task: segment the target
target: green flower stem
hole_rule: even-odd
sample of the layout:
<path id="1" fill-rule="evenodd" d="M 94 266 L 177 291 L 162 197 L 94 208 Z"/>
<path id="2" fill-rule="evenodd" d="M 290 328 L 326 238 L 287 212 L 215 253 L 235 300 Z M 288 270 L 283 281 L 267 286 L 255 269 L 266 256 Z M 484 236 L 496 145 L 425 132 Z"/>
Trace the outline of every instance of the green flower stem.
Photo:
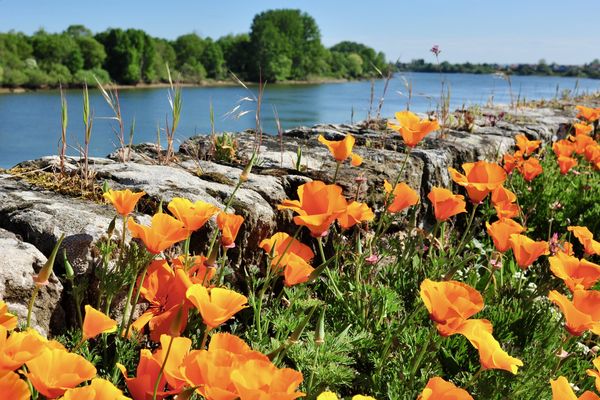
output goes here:
<path id="1" fill-rule="evenodd" d="M 147 272 L 149 264 L 147 264 L 144 268 L 140 277 L 140 284 L 137 289 L 135 295 L 133 299 L 133 303 L 131 311 L 128 317 L 127 324 L 119 330 L 119 335 L 123 328 L 125 328 L 125 332 L 124 337 L 128 337 L 130 328 L 133 321 L 133 317 L 135 309 L 135 307 L 138 303 L 141 292 L 142 285 L 145 279 Z M 128 298 L 126 305 L 131 301 L 131 297 Z M 135 280 L 131 285 L 135 285 Z"/>
<path id="2" fill-rule="evenodd" d="M 425 354 L 429 348 L 434 336 L 436 335 L 436 328 L 430 328 L 429 334 L 427 338 L 413 362 L 411 366 L 410 374 L 410 380 L 409 387 L 413 387 L 414 378 L 421 364 Z"/>
<path id="3" fill-rule="evenodd" d="M 450 271 L 446 275 L 443 280 L 450 280 L 456 272 L 456 267 L 454 266 L 454 262 L 458 253 L 462 251 L 466 243 L 466 240 L 469 235 L 472 224 L 478 207 L 480 203 L 476 203 L 473 207 L 471 214 L 469 218 L 467 226 L 459 244 L 455 250 L 452 255 L 451 262 L 452 267 Z"/>
<path id="4" fill-rule="evenodd" d="M 32 310 L 36 298 L 40 289 L 40 285 L 36 283 L 31 297 L 28 306 L 28 310 L 25 329 L 29 328 L 30 326 Z"/>
<path id="5" fill-rule="evenodd" d="M 340 168 L 341 162 L 339 161 L 337 161 L 334 175 L 333 179 L 333 183 L 336 183 L 338 174 Z"/>
<path id="6" fill-rule="evenodd" d="M 156 400 L 156 398 L 160 381 L 163 375 L 165 366 L 171 350 L 174 339 L 174 336 L 171 336 L 170 339 L 168 347 L 162 364 L 156 381 L 154 386 L 153 395 L 153 400 Z"/>

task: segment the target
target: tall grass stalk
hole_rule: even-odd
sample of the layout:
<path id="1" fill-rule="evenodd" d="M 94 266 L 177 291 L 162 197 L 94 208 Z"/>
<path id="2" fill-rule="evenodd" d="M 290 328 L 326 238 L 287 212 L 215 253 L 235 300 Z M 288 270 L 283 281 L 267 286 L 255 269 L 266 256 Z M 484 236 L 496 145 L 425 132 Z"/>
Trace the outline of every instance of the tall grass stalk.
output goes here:
<path id="1" fill-rule="evenodd" d="M 65 161 L 67 145 L 67 140 L 66 133 L 67 135 L 68 117 L 68 109 L 66 97 L 61 84 L 60 84 L 61 108 L 61 134 L 59 150 L 60 169 L 60 173 L 64 176 L 65 172 Z"/>
<path id="2" fill-rule="evenodd" d="M 84 143 L 84 147 L 82 152 L 83 164 L 83 180 L 87 188 L 89 188 L 90 179 L 89 168 L 89 145 L 91 140 L 93 121 L 93 111 L 90 110 L 89 93 L 87 83 L 83 87 L 83 119 L 85 131 Z"/>
<path id="3" fill-rule="evenodd" d="M 117 127 L 112 127 L 114 133 L 118 141 L 120 149 L 119 154 L 119 159 L 123 162 L 127 162 L 129 158 L 129 154 L 131 150 L 131 145 L 133 133 L 133 126 L 130 130 L 130 138 L 128 151 L 126 151 L 125 130 L 121 110 L 118 88 L 105 88 L 95 75 L 94 77 L 98 87 L 105 101 L 114 114 L 114 116 L 106 118 L 117 122 Z"/>

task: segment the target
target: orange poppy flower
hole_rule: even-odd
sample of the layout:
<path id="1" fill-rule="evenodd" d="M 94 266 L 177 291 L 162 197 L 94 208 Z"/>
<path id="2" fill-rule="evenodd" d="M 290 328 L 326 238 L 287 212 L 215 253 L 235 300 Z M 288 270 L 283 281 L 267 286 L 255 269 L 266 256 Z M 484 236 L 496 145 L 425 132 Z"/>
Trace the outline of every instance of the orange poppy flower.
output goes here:
<path id="1" fill-rule="evenodd" d="M 0 371 L 11 371 L 16 370 L 28 361 L 34 358 L 43 351 L 46 346 L 46 340 L 36 331 L 32 329 L 22 332 L 13 332 L 9 337 L 8 331 L 5 327 L 0 325 Z"/>
<path id="2" fill-rule="evenodd" d="M 466 212 L 466 203 L 463 195 L 455 195 L 448 189 L 437 187 L 433 187 L 427 197 L 433 205 L 435 217 L 438 222 L 442 222 L 457 214 Z"/>
<path id="3" fill-rule="evenodd" d="M 530 182 L 538 176 L 543 172 L 543 168 L 538 159 L 533 157 L 531 157 L 522 163 L 519 169 L 519 171 L 523 177 L 527 182 Z"/>
<path id="4" fill-rule="evenodd" d="M 343 229 L 348 229 L 359 223 L 373 220 L 375 215 L 369 206 L 364 203 L 362 203 L 355 201 L 350 202 L 352 203 L 348 203 L 347 208 L 344 212 L 337 217 L 337 221 Z"/>
<path id="5" fill-rule="evenodd" d="M 510 219 L 518 216 L 520 211 L 520 207 L 515 203 L 506 201 L 504 202 L 499 202 L 493 205 L 496 211 L 498 219 Z"/>
<path id="6" fill-rule="evenodd" d="M 517 374 L 519 366 L 523 366 L 523 361 L 511 356 L 505 351 L 501 347 L 498 341 L 492 336 L 492 326 L 490 322 L 486 320 L 466 320 L 460 327 L 457 333 L 464 335 L 479 352 L 480 362 L 483 369 L 501 369 Z"/>
<path id="7" fill-rule="evenodd" d="M 197 201 L 194 203 L 187 199 L 181 198 L 175 198 L 169 202 L 168 207 L 169 211 L 180 221 L 182 222 L 185 228 L 190 231 L 195 231 L 199 229 L 214 215 L 219 211 L 219 208 L 211 204 L 201 201 Z"/>
<path id="8" fill-rule="evenodd" d="M 599 119 L 600 119 L 600 108 L 592 108 L 579 105 L 575 106 L 579 112 L 576 117 L 577 118 L 584 119 L 588 121 L 589 122 L 593 122 Z"/>
<path id="9" fill-rule="evenodd" d="M 228 320 L 241 310 L 247 307 L 247 298 L 243 295 L 231 290 L 217 287 L 208 289 L 201 285 L 196 284 L 187 289 L 186 295 L 187 299 L 197 308 L 203 319 L 208 329 L 214 329 Z"/>
<path id="10" fill-rule="evenodd" d="M 238 234 L 240 228 L 245 219 L 242 216 L 234 214 L 229 214 L 224 212 L 220 212 L 217 217 L 217 223 L 218 227 L 221 231 L 221 243 L 223 247 L 227 248 L 231 248 L 235 247 L 235 240 Z"/>
<path id="11" fill-rule="evenodd" d="M 552 391 L 552 400 L 600 400 L 598 396 L 592 392 L 588 391 L 584 392 L 580 397 L 577 397 L 568 381 L 564 376 L 560 376 L 555 380 L 550 380 L 551 387 Z"/>
<path id="12" fill-rule="evenodd" d="M 345 161 L 348 157 L 352 157 L 352 165 L 359 166 L 362 162 L 362 158 L 352 152 L 353 147 L 355 143 L 355 138 L 351 135 L 347 134 L 343 140 L 335 141 L 330 141 L 326 139 L 323 135 L 319 135 L 318 140 L 321 143 L 327 146 L 327 147 L 337 162 L 341 162 Z"/>
<path id="13" fill-rule="evenodd" d="M 134 209 L 136 205 L 140 198 L 146 194 L 144 191 L 135 193 L 128 189 L 115 191 L 110 189 L 102 195 L 106 200 L 113 204 L 118 214 L 125 216 L 129 215 Z"/>
<path id="14" fill-rule="evenodd" d="M 511 191 L 503 186 L 500 186 L 492 191 L 491 198 L 492 204 L 496 204 L 505 202 L 514 203 L 517 199 L 516 194 Z"/>
<path id="15" fill-rule="evenodd" d="M 573 233 L 578 240 L 583 245 L 585 254 L 589 255 L 600 254 L 600 242 L 594 240 L 593 234 L 587 227 L 575 226 L 571 226 L 566 229 Z"/>
<path id="16" fill-rule="evenodd" d="M 559 156 L 557 159 L 560 171 L 562 175 L 566 175 L 569 171 L 572 168 L 578 164 L 577 160 L 573 158 L 564 156 Z"/>
<path id="17" fill-rule="evenodd" d="M 190 351 L 192 342 L 189 338 L 181 337 L 172 337 L 163 333 L 160 338 L 161 348 L 155 352 L 153 356 L 159 365 L 164 364 L 164 372 L 168 385 L 175 390 L 181 389 L 186 383 L 186 381 L 180 370 L 183 361 Z M 171 341 L 173 339 L 169 353 L 165 363 L 164 357 Z"/>
<path id="18" fill-rule="evenodd" d="M 259 247 L 269 253 L 273 252 L 274 260 L 273 264 L 277 262 L 277 256 L 287 253 L 296 254 L 304 260 L 308 262 L 314 258 L 314 252 L 306 245 L 295 239 L 286 233 L 282 232 L 277 232 L 268 239 L 265 239 L 260 242 Z"/>
<path id="19" fill-rule="evenodd" d="M 283 274 L 284 276 L 284 284 L 289 287 L 298 284 L 306 282 L 314 270 L 314 268 L 298 255 L 291 253 L 286 253 L 282 258 L 280 264 L 281 265 L 285 266 Z"/>
<path id="20" fill-rule="evenodd" d="M 306 395 L 304 393 L 296 391 L 302 382 L 303 378 L 302 373 L 288 368 L 279 369 L 269 361 L 257 360 L 250 360 L 241 364 L 231 372 L 231 380 L 235 388 L 237 393 L 241 399 L 265 399 L 292 400 Z"/>
<path id="21" fill-rule="evenodd" d="M 466 391 L 439 377 L 432 377 L 429 381 L 417 400 L 473 400 L 473 397 Z"/>
<path id="22" fill-rule="evenodd" d="M 572 136 L 569 138 L 574 141 L 573 142 L 575 146 L 575 152 L 579 155 L 583 155 L 587 146 L 596 144 L 595 140 L 591 137 L 586 135 L 578 135 L 574 137 Z"/>
<path id="23" fill-rule="evenodd" d="M 134 400 L 148 400 L 152 399 L 155 385 L 160 373 L 161 365 L 153 356 L 149 349 L 142 349 L 140 352 L 140 358 L 137 368 L 136 377 L 129 377 L 126 368 L 121 363 L 116 363 L 117 368 L 121 371 L 129 392 Z M 156 400 L 162 400 L 173 394 L 178 392 L 165 392 L 166 378 L 166 374 L 163 374 L 159 382 Z"/>
<path id="24" fill-rule="evenodd" d="M 585 150 L 584 155 L 587 161 L 593 164 L 598 161 L 600 161 L 600 145 L 596 143 L 589 145 L 585 148 Z"/>
<path id="25" fill-rule="evenodd" d="M 158 254 L 176 243 L 186 239 L 191 232 L 184 228 L 184 224 L 176 219 L 164 213 L 157 213 L 152 217 L 151 226 L 149 227 L 138 224 L 130 218 L 127 225 L 132 237 L 141 239 L 150 253 L 154 254 Z"/>
<path id="26" fill-rule="evenodd" d="M 67 390 L 61 400 L 132 400 L 128 397 L 124 396 L 122 391 L 113 385 L 111 382 L 101 378 L 94 378 L 88 386 L 81 387 Z"/>
<path id="27" fill-rule="evenodd" d="M 393 197 L 391 203 L 388 204 L 387 210 L 392 213 L 400 212 L 407 208 L 416 204 L 419 202 L 419 195 L 411 188 L 407 184 L 403 182 L 396 185 L 392 192 L 392 187 L 390 183 L 386 180 L 384 180 L 384 189 L 387 194 L 386 197 L 391 195 Z M 385 203 L 388 203 L 387 199 Z"/>
<path id="28" fill-rule="evenodd" d="M 53 399 L 63 394 L 68 389 L 74 388 L 84 381 L 89 380 L 96 376 L 96 368 L 82 356 L 60 349 L 53 349 L 45 348 L 38 356 L 26 362 L 28 371 L 26 375 L 34 387 L 41 393 L 48 398 Z"/>
<path id="29" fill-rule="evenodd" d="M 503 184 L 506 178 L 506 172 L 497 164 L 484 161 L 480 161 L 473 163 L 465 163 L 461 166 L 465 172 L 465 176 L 453 168 L 448 168 L 453 181 L 459 185 L 465 187 L 470 199 L 474 203 L 479 203 L 492 191 Z"/>
<path id="30" fill-rule="evenodd" d="M 596 390 L 600 392 L 600 357 L 596 357 L 593 361 L 593 364 L 595 368 L 595 370 L 590 369 L 586 370 L 587 375 L 595 378 L 595 382 Z"/>
<path id="31" fill-rule="evenodd" d="M 589 135 L 593 130 L 593 126 L 589 124 L 585 123 L 574 123 L 573 126 L 575 133 L 576 136 L 581 135 Z"/>
<path id="32" fill-rule="evenodd" d="M 20 379 L 19 375 L 17 373 L 10 371 L 4 371 L 0 373 L 0 393 L 2 393 L 3 398 L 13 400 L 27 400 L 31 399 L 31 395 L 28 384 L 24 380 Z"/>
<path id="33" fill-rule="evenodd" d="M 4 301 L 0 299 L 0 326 L 2 326 L 8 330 L 12 330 L 16 328 L 18 321 L 16 316 L 8 312 L 8 307 Z"/>
<path id="34" fill-rule="evenodd" d="M 552 146 L 553 151 L 557 157 L 563 156 L 570 157 L 576 149 L 575 143 L 565 139 L 555 141 Z"/>
<path id="35" fill-rule="evenodd" d="M 522 153 L 526 156 L 532 154 L 540 146 L 541 142 L 540 140 L 530 140 L 523 134 L 517 134 L 515 138 L 516 145 Z"/>
<path id="36" fill-rule="evenodd" d="M 565 282 L 571 291 L 578 289 L 590 289 L 600 278 L 600 265 L 595 264 L 587 260 L 583 259 L 582 260 L 559 251 L 555 256 L 549 256 L 550 268 L 554 275 Z"/>
<path id="37" fill-rule="evenodd" d="M 353 153 L 350 155 L 351 159 L 351 165 L 356 167 L 360 166 L 363 162 L 363 158 L 359 155 L 355 153 Z"/>
<path id="38" fill-rule="evenodd" d="M 336 185 L 327 185 L 320 181 L 314 181 L 299 186 L 297 190 L 299 200 L 284 200 L 278 207 L 278 209 L 290 209 L 299 214 L 293 218 L 296 225 L 305 226 L 310 230 L 312 235 L 316 237 L 321 237 L 326 235 L 331 224 L 337 217 L 345 211 L 347 207 L 347 203 L 345 199 L 342 195 L 342 188 Z"/>
<path id="39" fill-rule="evenodd" d="M 400 133 L 405 143 L 409 147 L 414 148 L 427 134 L 440 128 L 439 124 L 437 120 L 432 121 L 420 118 L 415 114 L 409 111 L 395 112 L 395 117 L 398 123 L 397 124 L 391 121 L 388 121 L 388 128 L 396 131 Z"/>
<path id="40" fill-rule="evenodd" d="M 158 342 L 161 335 L 169 332 L 173 321 L 177 316 L 180 311 L 181 304 L 186 300 L 185 294 L 187 290 L 192 284 L 191 280 L 184 270 L 180 268 L 172 269 L 165 260 L 155 260 L 149 266 L 145 278 L 141 285 L 140 293 L 150 304 L 146 311 L 130 326 L 135 330 L 141 331 L 147 325 L 149 325 L 151 340 Z M 187 322 L 188 313 L 190 306 L 184 303 L 179 334 L 184 330 Z"/>
<path id="41" fill-rule="evenodd" d="M 486 227 L 488 233 L 492 239 L 495 247 L 499 252 L 505 252 L 510 248 L 510 244 L 509 239 L 512 234 L 521 233 L 526 229 L 518 223 L 510 219 L 501 219 L 491 224 L 486 221 Z"/>
<path id="42" fill-rule="evenodd" d="M 108 333 L 115 332 L 117 328 L 117 322 L 101 312 L 95 309 L 89 305 L 85 305 L 85 315 L 82 332 L 84 341 L 85 340 L 92 338 L 102 333 Z"/>
<path id="43" fill-rule="evenodd" d="M 475 289 L 463 283 L 456 281 L 447 281 L 437 282 L 426 279 L 421 283 L 420 290 L 420 295 L 430 315 L 430 318 L 435 322 L 439 333 L 443 336 L 447 336 L 453 334 L 454 329 L 483 308 L 483 299 L 480 293 Z"/>
<path id="44" fill-rule="evenodd" d="M 572 301 L 554 289 L 549 293 L 548 298 L 560 308 L 564 316 L 566 322 L 565 327 L 570 334 L 574 336 L 580 336 L 584 331 L 591 330 L 595 335 L 600 335 L 600 291 L 588 290 L 575 290 L 573 293 L 573 299 Z"/>
<path id="45" fill-rule="evenodd" d="M 549 254 L 549 246 L 547 242 L 543 241 L 535 241 L 521 234 L 511 234 L 508 239 L 518 266 L 522 269 L 525 269 L 533 263 L 538 258 L 542 255 L 546 255 Z"/>
<path id="46" fill-rule="evenodd" d="M 510 174 L 514 169 L 519 167 L 523 162 L 524 161 L 522 153 L 519 150 L 512 155 L 508 153 L 504 154 L 503 159 L 503 168 L 506 172 Z"/>
<path id="47" fill-rule="evenodd" d="M 203 283 L 206 287 L 216 273 L 216 268 L 213 266 L 209 266 L 207 257 L 201 255 L 199 256 L 187 256 L 187 268 L 186 272 L 192 283 Z M 184 264 L 186 260 L 186 256 L 179 256 L 171 261 L 173 269 L 184 269 Z"/>

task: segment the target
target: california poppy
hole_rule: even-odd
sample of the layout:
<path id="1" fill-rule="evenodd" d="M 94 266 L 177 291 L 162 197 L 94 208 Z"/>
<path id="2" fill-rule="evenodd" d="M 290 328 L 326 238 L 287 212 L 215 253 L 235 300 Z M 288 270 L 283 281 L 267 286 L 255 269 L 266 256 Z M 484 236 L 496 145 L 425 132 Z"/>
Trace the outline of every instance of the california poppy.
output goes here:
<path id="1" fill-rule="evenodd" d="M 562 175 L 566 175 L 569 171 L 569 170 L 578 164 L 577 160 L 571 157 L 561 156 L 560 155 L 557 159 L 560 171 Z"/>
<path id="2" fill-rule="evenodd" d="M 506 178 L 506 172 L 497 164 L 484 161 L 480 161 L 473 163 L 465 163 L 461 166 L 465 172 L 464 176 L 455 169 L 450 167 L 448 169 L 453 180 L 457 184 L 466 188 L 470 200 L 474 203 L 479 203 L 492 191 L 503 184 Z"/>
<path id="3" fill-rule="evenodd" d="M 110 189 L 102 195 L 108 201 L 113 204 L 118 214 L 125 216 L 129 215 L 134 209 L 136 205 L 140 198 L 146 194 L 144 191 L 135 193 L 128 189 L 115 191 Z"/>
<path id="4" fill-rule="evenodd" d="M 235 240 L 237 236 L 244 219 L 241 215 L 231 214 L 223 212 L 220 212 L 217 217 L 217 225 L 221 232 L 221 243 L 223 247 L 227 248 L 231 248 L 235 247 Z"/>
<path id="5" fill-rule="evenodd" d="M 600 400 L 600 397 L 594 393 L 589 391 L 585 391 L 580 397 L 577 397 L 567 379 L 563 376 L 559 376 L 556 380 L 550 380 L 551 387 L 552 393 L 552 400 Z"/>
<path id="6" fill-rule="evenodd" d="M 575 137 L 571 136 L 570 138 L 573 142 L 575 146 L 575 152 L 579 155 L 585 154 L 584 153 L 587 146 L 596 144 L 595 140 L 591 137 L 586 135 L 576 135 Z"/>
<path id="7" fill-rule="evenodd" d="M 201 285 L 196 284 L 187 289 L 186 295 L 187 299 L 197 308 L 203 318 L 203 322 L 207 325 L 207 329 L 214 329 L 228 320 L 238 312 L 247 306 L 247 297 L 232 290 L 217 287 L 208 289 Z"/>
<path id="8" fill-rule="evenodd" d="M 108 333 L 115 332 L 117 327 L 117 322 L 101 312 L 95 309 L 89 305 L 85 305 L 85 319 L 84 317 L 82 332 L 84 341 L 85 340 L 92 338 L 102 333 Z"/>
<path id="9" fill-rule="evenodd" d="M 518 151 L 513 154 L 511 154 L 507 153 L 503 155 L 503 168 L 506 172 L 510 174 L 514 169 L 519 167 L 522 163 L 524 161 L 522 153 Z"/>
<path id="10" fill-rule="evenodd" d="M 600 291 L 588 290 L 575 290 L 573 293 L 573 299 L 572 301 L 554 289 L 549 293 L 548 298 L 560 308 L 564 316 L 566 328 L 569 333 L 574 336 L 581 336 L 585 331 L 589 330 L 598 336 L 600 333 Z"/>
<path id="11" fill-rule="evenodd" d="M 525 181 L 530 182 L 538 176 L 543 173 L 543 168 L 541 164 L 536 157 L 529 158 L 520 165 L 519 171 L 525 180 Z"/>
<path id="12" fill-rule="evenodd" d="M 542 255 L 549 254 L 549 246 L 547 242 L 543 241 L 535 241 L 524 235 L 514 233 L 509 236 L 509 242 L 518 266 L 522 269 L 525 269 L 533 263 L 536 259 Z"/>
<path id="13" fill-rule="evenodd" d="M 421 284 L 420 291 L 420 295 L 430 315 L 430 317 L 436 324 L 439 333 L 443 336 L 447 336 L 454 333 L 453 330 L 465 320 L 469 318 L 483 308 L 483 299 L 480 293 L 475 289 L 463 283 L 456 281 L 445 281 L 437 282 L 426 279 Z"/>
<path id="14" fill-rule="evenodd" d="M 589 145 L 585 148 L 585 150 L 584 155 L 587 161 L 593 164 L 600 161 L 600 145 L 596 143 L 593 144 Z"/>
<path id="15" fill-rule="evenodd" d="M 41 353 L 26 363 L 28 371 L 26 375 L 34 387 L 45 396 L 52 399 L 61 395 L 68 389 L 74 388 L 84 381 L 89 380 L 96 376 L 96 368 L 82 356 L 59 349 L 51 349 L 45 348 Z"/>
<path id="16" fill-rule="evenodd" d="M 101 378 L 94 378 L 91 382 L 91 384 L 86 386 L 75 388 L 67 390 L 61 400 L 132 400 L 128 397 L 124 396 L 122 391 L 113 385 L 111 382 Z"/>
<path id="17" fill-rule="evenodd" d="M 472 396 L 466 391 L 454 385 L 453 383 L 446 381 L 440 377 L 432 377 L 429 381 L 417 400 L 473 400 Z"/>
<path id="18" fill-rule="evenodd" d="M 231 373 L 230 378 L 240 399 L 264 399 L 293 400 L 299 397 L 305 396 L 305 394 L 296 390 L 303 381 L 302 373 L 289 368 L 277 368 L 274 364 L 269 361 L 259 360 L 250 360 L 240 364 L 237 368 L 233 369 Z"/>
<path id="19" fill-rule="evenodd" d="M 164 213 L 158 213 L 153 216 L 149 227 L 138 224 L 132 219 L 128 219 L 128 227 L 131 233 L 132 237 L 141 239 L 150 253 L 154 254 L 158 254 L 174 244 L 183 240 L 189 236 L 190 232 L 184 228 L 184 224 L 180 221 Z"/>
<path id="20" fill-rule="evenodd" d="M 576 107 L 579 112 L 576 117 L 577 118 L 584 119 L 588 121 L 589 122 L 593 122 L 599 119 L 600 117 L 600 108 L 594 108 L 586 107 L 581 105 L 577 105 Z"/>
<path id="21" fill-rule="evenodd" d="M 121 371 L 129 392 L 134 400 L 147 400 L 152 399 L 155 385 L 160 373 L 161 365 L 153 356 L 149 349 L 142 349 L 140 352 L 140 357 L 135 377 L 129 377 L 125 366 L 119 363 L 116 363 L 117 368 Z M 158 389 L 156 399 L 161 400 L 172 394 L 177 393 L 177 391 L 171 392 L 165 392 L 166 378 L 166 374 L 163 374 L 158 384 Z"/>
<path id="22" fill-rule="evenodd" d="M 268 239 L 265 239 L 260 242 L 259 247 L 269 253 L 273 252 L 274 258 L 274 262 L 277 262 L 277 256 L 287 253 L 292 253 L 297 255 L 306 261 L 312 260 L 314 256 L 314 252 L 307 246 L 286 233 L 282 232 L 277 232 Z"/>
<path id="23" fill-rule="evenodd" d="M 433 205 L 435 218 L 438 222 L 442 222 L 455 215 L 466 212 L 466 203 L 462 195 L 453 194 L 450 190 L 438 187 L 433 187 L 427 197 Z"/>
<path id="24" fill-rule="evenodd" d="M 0 299 L 0 325 L 9 330 L 12 330 L 16 328 L 18 321 L 16 316 L 8 312 L 8 307 L 4 301 Z"/>
<path id="25" fill-rule="evenodd" d="M 541 142 L 540 140 L 529 140 L 526 136 L 522 134 L 517 134 L 515 138 L 516 145 L 522 153 L 526 156 L 532 153 L 540 146 Z"/>
<path id="26" fill-rule="evenodd" d="M 600 392 L 600 357 L 596 357 L 593 361 L 593 366 L 594 364 L 595 369 L 590 369 L 586 370 L 587 375 L 595 378 L 595 382 L 596 390 Z"/>
<path id="27" fill-rule="evenodd" d="M 214 215 L 219 211 L 219 208 L 211 204 L 201 201 L 197 201 L 193 203 L 189 200 L 184 198 L 174 198 L 169 202 L 168 207 L 169 211 L 180 221 L 184 224 L 185 229 L 191 231 L 195 231 L 199 229 Z"/>
<path id="28" fill-rule="evenodd" d="M 24 380 L 20 379 L 19 375 L 12 371 L 0 371 L 0 392 L 5 399 L 16 400 L 31 400 L 31 395 L 28 384 Z"/>
<path id="29" fill-rule="evenodd" d="M 192 283 L 199 283 L 208 284 L 216 273 L 216 267 L 208 265 L 208 260 L 206 256 L 200 255 L 198 256 L 187 256 L 187 260 L 185 256 L 179 256 L 171 261 L 171 264 L 174 269 L 180 268 L 185 270 Z M 184 269 L 184 263 L 186 266 Z"/>
<path id="30" fill-rule="evenodd" d="M 549 256 L 550 268 L 554 275 L 565 282 L 571 291 L 578 289 L 590 289 L 600 278 L 600 265 L 596 264 L 584 259 L 579 259 L 559 251 L 555 256 Z"/>
<path id="31" fill-rule="evenodd" d="M 506 202 L 512 203 L 517 200 L 517 196 L 513 192 L 501 185 L 492 191 L 491 198 L 492 204 L 496 204 Z"/>
<path id="32" fill-rule="evenodd" d="M 576 149 L 576 147 L 574 143 L 566 139 L 562 139 L 554 142 L 552 146 L 553 151 L 557 157 L 563 156 L 570 157 Z"/>
<path id="33" fill-rule="evenodd" d="M 520 209 L 518 204 L 507 201 L 502 202 L 498 202 L 493 206 L 496 211 L 498 219 L 510 219 L 515 217 L 519 215 Z"/>
<path id="34" fill-rule="evenodd" d="M 269 239 L 264 239 L 259 246 L 266 251 L 273 254 L 273 259 L 270 267 L 284 270 L 284 276 L 286 287 L 305 282 L 314 270 L 308 263 L 314 256 L 313 251 L 307 246 L 287 234 L 283 232 L 278 232 Z"/>
<path id="35" fill-rule="evenodd" d="M 510 244 L 509 239 L 512 234 L 524 232 L 525 228 L 518 223 L 510 219 L 501 219 L 491 224 L 486 221 L 486 227 L 488 233 L 492 239 L 495 247 L 498 251 L 502 252 L 506 252 L 510 248 Z"/>
<path id="36" fill-rule="evenodd" d="M 334 184 L 328 185 L 320 181 L 314 181 L 299 186 L 297 190 L 299 200 L 284 200 L 278 207 L 278 209 L 290 209 L 299 214 L 293 218 L 296 225 L 305 226 L 309 229 L 314 237 L 320 237 L 326 235 L 331 224 L 336 218 L 346 210 L 347 206 L 346 200 L 342 195 L 342 188 Z"/>
<path id="37" fill-rule="evenodd" d="M 10 371 L 17 370 L 25 363 L 36 357 L 46 348 L 46 339 L 41 336 L 37 331 L 31 329 L 21 332 L 14 332 L 8 335 L 8 331 L 4 326 L 0 325 L 0 371 Z"/>
<path id="38" fill-rule="evenodd" d="M 351 152 L 355 143 L 355 139 L 352 135 L 348 134 L 342 140 L 336 141 L 329 141 L 322 135 L 318 136 L 318 141 L 323 144 L 326 145 L 329 150 L 337 162 L 341 162 L 345 161 L 348 157 L 352 157 L 352 165 L 358 166 L 363 162 L 361 157 Z"/>
<path id="39" fill-rule="evenodd" d="M 403 182 L 398 184 L 392 189 L 392 185 L 386 180 L 384 180 L 384 189 L 388 196 L 392 196 L 391 202 L 387 201 L 388 205 L 387 210 L 392 213 L 400 212 L 405 209 L 418 203 L 419 201 L 419 195 L 411 188 L 407 184 Z"/>
<path id="40" fill-rule="evenodd" d="M 314 270 L 314 268 L 303 259 L 294 253 L 285 253 L 282 258 L 281 265 L 285 265 L 284 272 L 284 283 L 287 287 L 306 282 Z"/>
<path id="41" fill-rule="evenodd" d="M 404 141 L 407 146 L 413 148 L 429 133 L 436 130 L 440 127 L 437 120 L 432 121 L 420 118 L 415 114 L 409 111 L 395 112 L 395 117 L 398 123 L 388 121 L 388 127 L 400 133 Z"/>
<path id="42" fill-rule="evenodd" d="M 578 240 L 583 245 L 585 254 L 589 255 L 600 254 L 600 242 L 596 241 L 593 236 L 592 232 L 586 227 L 578 226 L 570 226 L 566 229 L 573 233 Z"/>
<path id="43" fill-rule="evenodd" d="M 160 366 L 164 364 L 164 373 L 166 377 L 166 380 L 170 387 L 176 390 L 181 388 L 187 383 L 180 370 L 180 368 L 184 359 L 189 353 L 193 342 L 189 338 L 181 337 L 172 337 L 163 333 L 160 338 L 161 348 L 154 353 L 153 356 Z M 165 361 L 165 355 L 170 345 L 169 354 Z"/>
<path id="44" fill-rule="evenodd" d="M 574 122 L 573 127 L 575 130 L 575 135 L 589 135 L 593 130 L 593 126 L 589 124 L 585 123 L 575 123 Z"/>
<path id="45" fill-rule="evenodd" d="M 374 218 L 374 214 L 370 207 L 366 204 L 355 201 L 350 202 L 352 203 L 348 203 L 346 210 L 336 218 L 343 229 L 348 229 L 357 224 L 363 222 L 372 221 Z"/>

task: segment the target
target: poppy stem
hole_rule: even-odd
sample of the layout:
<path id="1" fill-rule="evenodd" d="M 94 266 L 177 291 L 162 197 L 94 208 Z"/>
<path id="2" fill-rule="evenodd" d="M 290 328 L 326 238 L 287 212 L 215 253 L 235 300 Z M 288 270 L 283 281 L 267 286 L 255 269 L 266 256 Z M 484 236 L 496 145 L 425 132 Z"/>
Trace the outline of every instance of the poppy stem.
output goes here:
<path id="1" fill-rule="evenodd" d="M 200 349 L 204 349 L 205 346 L 208 338 L 209 329 L 207 325 L 204 330 L 200 348 Z"/>
<path id="2" fill-rule="evenodd" d="M 471 378 L 463 387 L 463 389 L 466 389 L 473 385 L 478 379 L 484 369 L 481 365 L 477 372 L 474 373 Z"/>
<path id="3" fill-rule="evenodd" d="M 28 310 L 25 329 L 29 328 L 30 326 L 32 310 L 34 303 L 39 291 L 40 287 L 40 285 L 36 283 L 31 297 L 28 306 Z"/>
<path id="4" fill-rule="evenodd" d="M 83 337 L 82 338 L 77 344 L 71 351 L 71 353 L 76 353 L 86 341 L 86 339 L 87 338 Z"/>
<path id="5" fill-rule="evenodd" d="M 409 387 L 412 387 L 415 376 L 421 364 L 425 354 L 428 349 L 429 348 L 433 338 L 436 333 L 436 328 L 430 328 L 430 332 L 413 362 L 411 369 L 411 373 Z"/>
<path id="6" fill-rule="evenodd" d="M 463 234 L 458 246 L 453 253 L 451 260 L 452 267 L 449 271 L 444 278 L 444 280 L 450 280 L 456 272 L 456 268 L 454 265 L 454 261 L 458 253 L 462 251 L 466 243 L 466 239 L 469 235 L 470 230 L 478 207 L 480 203 L 475 203 L 468 221 L 467 226 Z"/>
<path id="7" fill-rule="evenodd" d="M 152 399 L 155 400 L 157 395 L 159 383 L 163 375 L 165 366 L 171 350 L 174 339 L 174 336 L 171 336 L 170 339 L 168 347 L 163 361 L 156 381 L 154 386 L 153 395 Z"/>
<path id="8" fill-rule="evenodd" d="M 141 275 L 140 280 L 140 284 L 137 288 L 132 307 L 131 312 L 128 317 L 127 323 L 125 327 L 125 336 L 123 337 L 128 337 L 130 328 L 132 323 L 135 307 L 138 303 L 141 291 L 142 285 L 146 276 L 149 264 L 149 262 L 144 268 Z M 129 297 L 128 302 L 132 299 Z M 120 331 L 118 332 L 122 332 L 123 326 Z"/>
<path id="9" fill-rule="evenodd" d="M 337 178 L 341 163 L 339 160 L 337 163 L 336 161 L 336 167 L 333 179 L 333 182 L 335 185 Z"/>
<path id="10" fill-rule="evenodd" d="M 321 236 L 317 239 L 320 256 L 323 264 L 326 263 L 326 259 L 324 251 L 324 249 Z"/>

